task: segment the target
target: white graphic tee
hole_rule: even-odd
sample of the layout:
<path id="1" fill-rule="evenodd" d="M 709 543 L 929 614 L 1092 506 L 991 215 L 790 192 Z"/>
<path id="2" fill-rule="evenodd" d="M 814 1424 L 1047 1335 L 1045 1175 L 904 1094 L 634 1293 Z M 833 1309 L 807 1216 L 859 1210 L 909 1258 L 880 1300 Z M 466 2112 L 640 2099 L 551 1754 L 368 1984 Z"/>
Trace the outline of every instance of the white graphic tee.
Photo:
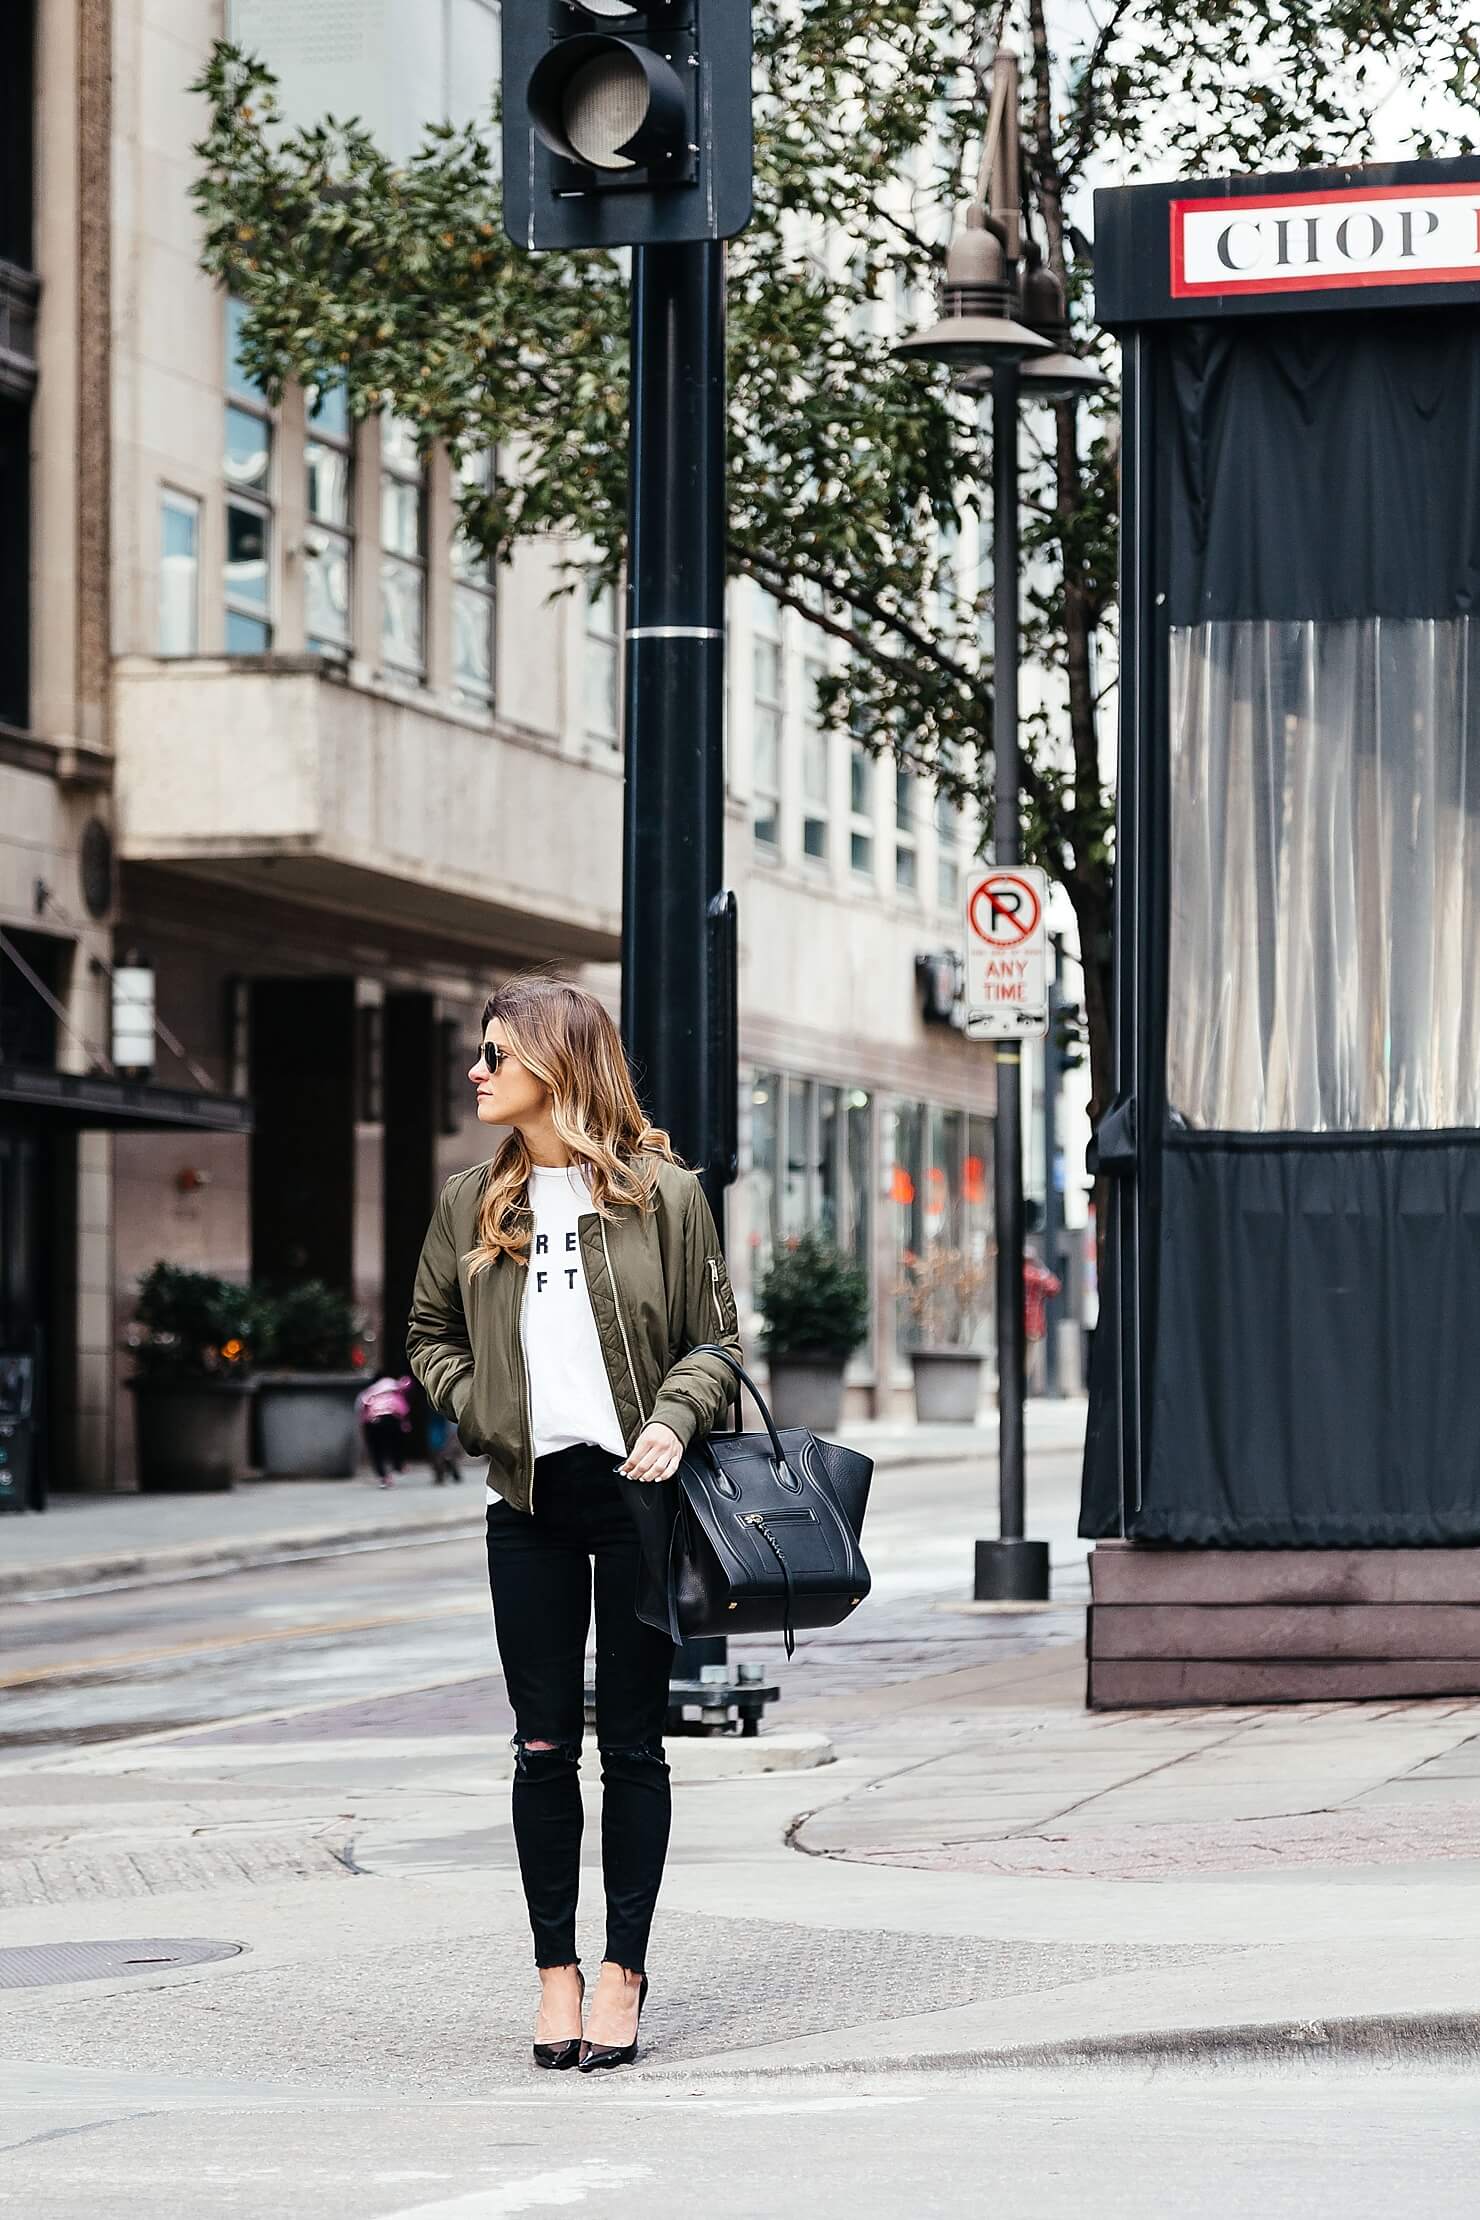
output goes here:
<path id="1" fill-rule="evenodd" d="M 587 1288 L 578 1230 L 580 1216 L 593 1208 L 583 1171 L 573 1166 L 564 1168 L 533 1167 L 529 1181 L 529 1198 L 534 1220 L 522 1306 L 522 1337 L 528 1376 L 534 1455 L 540 1457 L 577 1444 L 594 1444 L 620 1459 L 627 1455 Z"/>

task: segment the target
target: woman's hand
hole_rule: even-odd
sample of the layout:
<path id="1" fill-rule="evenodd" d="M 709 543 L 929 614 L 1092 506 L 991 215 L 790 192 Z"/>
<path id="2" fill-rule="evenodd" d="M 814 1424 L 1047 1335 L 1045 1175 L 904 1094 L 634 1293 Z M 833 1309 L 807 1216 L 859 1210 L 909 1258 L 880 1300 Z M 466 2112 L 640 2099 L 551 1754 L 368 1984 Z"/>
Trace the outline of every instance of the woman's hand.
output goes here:
<path id="1" fill-rule="evenodd" d="M 683 1455 L 682 1445 L 676 1433 L 664 1423 L 653 1421 L 646 1425 L 625 1461 L 617 1469 L 622 1473 L 641 1482 L 659 1482 L 671 1477 L 677 1470 Z"/>

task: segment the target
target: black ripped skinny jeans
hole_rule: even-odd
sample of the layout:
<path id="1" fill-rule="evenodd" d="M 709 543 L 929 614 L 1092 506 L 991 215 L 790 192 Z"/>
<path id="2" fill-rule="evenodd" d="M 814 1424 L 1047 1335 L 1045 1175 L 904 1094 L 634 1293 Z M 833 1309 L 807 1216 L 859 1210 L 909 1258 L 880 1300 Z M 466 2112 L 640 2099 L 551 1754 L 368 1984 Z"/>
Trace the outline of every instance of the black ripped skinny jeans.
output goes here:
<path id="1" fill-rule="evenodd" d="M 496 1637 L 516 1726 L 513 1827 L 539 1967 L 573 1964 L 583 1815 L 578 1767 L 584 1726 L 585 1653 L 595 1587 L 597 1737 L 603 1765 L 602 1854 L 607 1914 L 605 1958 L 635 1972 L 644 1969 L 649 1932 L 669 1841 L 671 1796 L 662 1740 L 674 1646 L 634 1612 L 640 1546 L 608 1453 L 583 1445 L 537 1461 L 532 1517 L 499 1501 L 487 1509 L 487 1543 Z"/>

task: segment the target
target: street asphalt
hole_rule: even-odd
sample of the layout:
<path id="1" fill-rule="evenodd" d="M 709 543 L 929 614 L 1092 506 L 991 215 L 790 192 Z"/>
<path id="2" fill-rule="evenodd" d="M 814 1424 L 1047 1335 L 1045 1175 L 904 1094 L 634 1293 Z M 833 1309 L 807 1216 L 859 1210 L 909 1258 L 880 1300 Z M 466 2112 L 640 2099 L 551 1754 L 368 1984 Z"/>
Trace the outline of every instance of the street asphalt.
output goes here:
<path id="1" fill-rule="evenodd" d="M 1083 1708 L 1083 1548 L 1073 1540 L 1076 1409 L 1034 1415 L 1032 1523 L 1054 1543 L 1056 1599 L 1049 1610 L 974 1612 L 965 1599 L 991 1478 L 975 1460 L 882 1471 L 867 1528 L 876 1595 L 848 1627 L 806 1639 L 786 1671 L 770 1645 L 747 1647 L 785 1691 L 766 1734 L 812 1737 L 829 1763 L 734 1776 L 737 1745 L 679 1745 L 676 1826 L 639 2065 L 599 2083 L 533 2074 L 527 2053 L 534 1989 L 507 1812 L 508 1715 L 492 1649 L 476 1529 L 340 1546 L 303 1561 L 8 1601 L 0 1719 L 0 2208 L 30 2217 L 451 2220 L 641 2203 L 653 2217 L 955 2214 L 1274 2217 L 1339 2200 L 1345 2219 L 1479 2210 L 1480 1703 L 1087 1715 Z M 103 1944 L 108 1971 L 51 1955 Z M 593 1866 L 583 1949 L 600 1951 Z"/>

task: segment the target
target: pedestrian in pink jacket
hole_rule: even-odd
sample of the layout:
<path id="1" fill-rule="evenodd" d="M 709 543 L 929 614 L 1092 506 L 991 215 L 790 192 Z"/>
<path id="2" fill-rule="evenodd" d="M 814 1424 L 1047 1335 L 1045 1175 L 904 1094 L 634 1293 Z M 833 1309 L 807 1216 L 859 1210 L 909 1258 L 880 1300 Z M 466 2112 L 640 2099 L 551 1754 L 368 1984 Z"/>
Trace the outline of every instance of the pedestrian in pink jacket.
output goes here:
<path id="1" fill-rule="evenodd" d="M 376 1474 L 383 1486 L 393 1485 L 392 1474 L 404 1472 L 406 1438 L 411 1430 L 411 1405 L 412 1377 L 382 1375 L 360 1392 L 356 1399 L 356 1409 L 366 1447 Z"/>

